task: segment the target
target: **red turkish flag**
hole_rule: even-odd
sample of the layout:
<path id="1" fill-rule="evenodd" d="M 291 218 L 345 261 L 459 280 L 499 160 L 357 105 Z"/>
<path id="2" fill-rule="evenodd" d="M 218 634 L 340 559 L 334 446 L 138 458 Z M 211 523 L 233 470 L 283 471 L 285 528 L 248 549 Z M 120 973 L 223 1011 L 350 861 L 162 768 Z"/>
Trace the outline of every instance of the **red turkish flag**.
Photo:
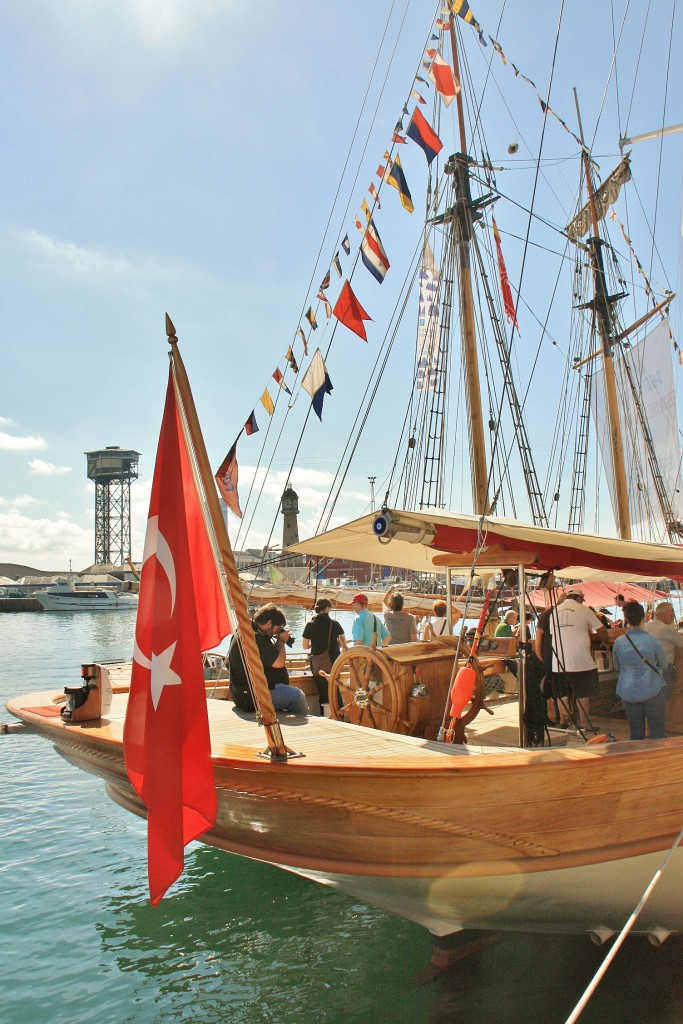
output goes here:
<path id="1" fill-rule="evenodd" d="M 348 280 L 346 280 L 335 306 L 333 312 L 337 319 L 364 340 L 368 341 L 363 321 L 368 321 L 372 319 L 365 311 L 356 297 Z"/>
<path id="2" fill-rule="evenodd" d="M 148 870 L 151 905 L 156 905 L 183 870 L 185 845 L 212 827 L 216 816 L 216 797 L 210 754 L 210 738 L 201 652 L 216 646 L 231 631 L 181 428 L 171 370 L 155 466 L 141 575 L 131 685 L 124 730 L 124 755 L 129 779 L 148 809 Z"/>

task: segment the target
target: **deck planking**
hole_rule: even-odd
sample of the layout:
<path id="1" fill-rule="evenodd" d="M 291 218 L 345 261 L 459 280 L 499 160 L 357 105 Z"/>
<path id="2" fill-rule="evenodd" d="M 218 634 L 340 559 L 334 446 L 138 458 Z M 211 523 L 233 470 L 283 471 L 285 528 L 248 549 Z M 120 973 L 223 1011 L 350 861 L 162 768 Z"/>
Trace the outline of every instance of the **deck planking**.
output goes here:
<path id="1" fill-rule="evenodd" d="M 493 716 L 481 714 L 467 731 L 468 742 L 466 746 L 444 744 L 415 737 L 398 735 L 335 721 L 319 716 L 281 716 L 280 723 L 284 741 L 289 749 L 303 755 L 302 759 L 291 762 L 313 767 L 368 767 L 443 768 L 455 758 L 465 759 L 485 755 L 529 754 L 517 746 L 518 703 L 513 699 L 505 699 L 495 706 Z M 84 741 L 105 746 L 121 746 L 123 739 L 123 730 L 128 694 L 114 692 L 110 712 L 98 722 L 66 723 L 59 718 L 46 718 L 30 710 L 63 701 L 63 694 L 53 691 L 44 691 L 16 698 L 8 703 L 8 709 L 47 736 L 54 731 L 67 730 Z M 265 731 L 256 721 L 256 716 L 237 711 L 231 701 L 207 699 L 213 759 L 217 761 L 251 759 L 263 753 L 267 745 Z M 587 747 L 581 737 L 557 735 L 557 746 L 536 749 L 535 754 L 555 755 L 560 751 L 572 758 L 598 753 L 596 747 Z"/>

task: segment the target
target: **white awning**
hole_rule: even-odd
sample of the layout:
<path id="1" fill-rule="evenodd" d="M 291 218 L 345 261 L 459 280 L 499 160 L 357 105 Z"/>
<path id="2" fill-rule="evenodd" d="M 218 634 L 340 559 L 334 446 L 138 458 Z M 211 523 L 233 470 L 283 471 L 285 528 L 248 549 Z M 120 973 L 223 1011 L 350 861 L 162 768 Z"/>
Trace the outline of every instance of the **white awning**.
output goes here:
<path id="1" fill-rule="evenodd" d="M 377 514 L 370 514 L 290 547 L 288 552 L 385 564 L 420 572 L 443 573 L 447 565 L 457 569 L 460 573 L 470 571 L 477 548 L 476 568 L 479 573 L 523 564 L 529 571 L 540 573 L 551 570 L 559 577 L 567 579 L 625 581 L 632 580 L 649 581 L 670 578 L 683 580 L 683 547 L 637 542 L 584 533 L 578 534 L 541 528 L 505 518 L 486 518 L 429 509 L 419 512 L 391 510 L 386 532 L 381 539 L 373 532 Z"/>

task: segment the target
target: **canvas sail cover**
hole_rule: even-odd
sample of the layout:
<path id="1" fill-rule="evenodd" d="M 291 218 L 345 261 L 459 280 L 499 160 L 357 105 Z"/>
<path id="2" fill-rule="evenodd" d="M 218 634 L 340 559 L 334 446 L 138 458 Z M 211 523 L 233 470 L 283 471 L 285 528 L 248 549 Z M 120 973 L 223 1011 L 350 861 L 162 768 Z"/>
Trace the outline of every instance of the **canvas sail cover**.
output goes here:
<path id="1" fill-rule="evenodd" d="M 419 274 L 419 306 L 418 315 L 416 391 L 434 391 L 436 387 L 439 357 L 439 304 L 438 300 L 439 274 L 429 242 L 425 240 L 422 263 Z"/>
<path id="2" fill-rule="evenodd" d="M 632 351 L 630 357 L 632 372 L 649 428 L 661 475 L 675 518 L 680 519 L 683 512 L 681 469 L 681 453 L 670 337 L 669 322 L 665 318 Z M 633 529 L 642 536 L 651 532 L 653 511 L 661 524 L 660 509 L 640 422 L 623 369 L 617 360 L 615 367 L 617 372 L 619 409 L 622 428 L 630 515 Z M 611 457 L 603 373 L 602 369 L 595 372 L 591 400 L 600 451 L 609 484 L 612 506 L 616 516 L 615 490 L 611 467 Z"/>
<path id="3" fill-rule="evenodd" d="M 381 543 L 374 528 L 375 512 L 287 548 L 288 553 L 313 555 L 324 558 L 342 558 L 371 563 L 381 560 L 396 567 L 422 572 L 445 572 L 445 565 L 469 572 L 473 564 L 489 573 L 494 566 L 501 568 L 524 564 L 529 571 L 543 572 L 552 569 L 556 576 L 568 580 L 646 581 L 667 578 L 683 580 L 683 547 L 660 543 L 646 543 L 599 535 L 553 530 L 503 518 L 476 516 L 436 509 L 418 511 L 392 510 L 391 538 Z M 481 557 L 473 556 L 476 549 Z"/>
<path id="4" fill-rule="evenodd" d="M 630 164 L 629 156 L 626 156 L 595 193 L 594 201 L 598 220 L 604 219 L 609 207 L 615 204 L 622 186 L 631 179 Z M 590 203 L 587 203 L 579 212 L 565 229 L 567 236 L 573 240 L 577 240 L 589 232 L 592 226 L 592 217 Z"/>

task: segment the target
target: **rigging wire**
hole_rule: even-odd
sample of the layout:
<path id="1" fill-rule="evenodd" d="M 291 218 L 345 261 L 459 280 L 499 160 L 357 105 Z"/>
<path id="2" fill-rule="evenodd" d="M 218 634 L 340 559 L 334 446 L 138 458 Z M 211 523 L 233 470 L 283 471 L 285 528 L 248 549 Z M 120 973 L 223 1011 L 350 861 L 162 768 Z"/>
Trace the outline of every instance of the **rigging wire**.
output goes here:
<path id="1" fill-rule="evenodd" d="M 562 20 L 564 8 L 564 0 L 562 0 L 557 24 L 554 49 L 548 86 L 546 104 L 549 104 L 554 76 Z M 523 251 L 519 277 L 516 291 L 518 295 L 521 293 L 527 254 L 527 246 L 526 242 Z M 486 485 L 489 492 L 491 472 L 499 437 L 499 428 L 494 434 L 490 465 L 489 478 Z M 537 162 L 532 191 L 532 195 L 530 207 L 533 210 L 538 184 L 540 169 Z M 547 123 L 547 111 L 543 119 L 543 126 L 539 148 L 539 156 L 542 151 Z M 499 425 L 501 416 L 503 395 L 501 394 L 496 419 Z M 515 333 L 514 323 L 510 332 L 509 348 L 511 351 Z M 526 239 L 528 240 L 531 227 L 530 217 L 527 221 Z M 491 508 L 495 509 L 498 493 L 496 492 L 491 501 Z M 508 464 L 513 442 L 511 441 L 505 461 Z"/>
<path id="2" fill-rule="evenodd" d="M 631 113 L 636 92 L 642 56 L 650 13 L 652 0 L 648 0 L 647 6 L 640 39 L 640 44 L 634 72 L 633 85 L 624 127 L 622 135 L 627 135 Z M 630 0 L 628 0 L 626 9 L 627 11 L 630 4 Z"/>
<path id="3" fill-rule="evenodd" d="M 314 287 L 313 283 L 318 274 L 320 261 L 339 196 L 368 100 L 370 92 L 396 3 L 396 0 L 392 0 L 390 8 L 363 99 L 336 190 L 313 269 L 305 294 L 298 321 L 302 319 L 310 295 Z M 384 92 L 390 67 L 394 58 L 409 6 L 409 0 L 406 0 L 404 12 L 378 98 L 374 113 L 371 119 L 361 153 L 358 159 L 356 172 L 349 190 L 349 198 L 340 220 L 343 225 L 347 217 L 366 151 L 372 128 L 375 122 L 378 107 Z M 340 242 L 342 227 L 338 232 L 332 248 L 336 249 Z"/>
<path id="4" fill-rule="evenodd" d="M 374 113 L 373 113 L 361 154 L 358 160 L 356 173 L 350 190 L 349 197 L 346 208 L 343 215 L 342 222 L 345 220 L 349 210 L 354 190 L 358 180 L 363 163 L 363 159 L 366 152 L 372 129 L 376 121 L 377 113 L 386 85 L 389 73 L 389 70 L 393 63 L 396 53 L 398 45 L 398 41 L 401 35 L 409 7 L 409 0 L 406 0 L 406 4 L 403 12 L 403 16 L 397 34 L 393 49 L 389 61 L 384 79 L 379 94 Z M 337 199 L 346 169 L 357 134 L 362 114 L 367 102 L 367 97 L 375 74 L 380 52 L 387 34 L 389 21 L 394 8 L 394 0 L 387 23 L 378 52 L 378 56 L 373 67 L 365 98 L 363 103 L 363 107 L 359 116 L 342 174 L 338 185 L 337 190 L 323 238 L 319 251 L 315 266 L 318 266 L 320 255 L 324 246 L 328 231 L 330 222 L 333 215 Z M 309 417 L 312 406 L 310 405 L 301 431 L 294 458 L 292 460 L 289 473 L 290 478 L 294 468 L 296 455 L 298 454 Z M 337 325 L 336 323 L 332 329 L 332 335 L 328 343 L 325 358 L 329 356 L 330 351 L 336 330 Z M 277 510 L 274 517 L 268 540 L 270 541 L 274 532 L 277 519 Z M 310 280 L 307 292 L 307 296 L 310 294 L 317 270 L 314 270 Z M 348 275 L 349 279 L 351 279 L 359 258 L 359 254 L 357 254 L 356 259 Z M 259 495 L 260 498 L 263 493 L 263 488 L 267 475 L 266 471 Z M 292 406 L 293 402 L 289 404 L 286 416 L 287 417 Z M 294 385 L 300 389 L 300 382 L 297 375 L 297 383 Z M 279 434 L 280 437 L 284 429 L 284 423 Z M 307 299 L 302 306 L 302 315 Z M 331 516 L 334 505 L 333 504 L 329 514 Z M 257 467 L 257 474 L 260 467 L 260 461 Z M 376 204 L 376 199 L 373 205 L 373 212 Z M 341 229 L 338 236 L 338 239 L 341 235 Z M 252 514 L 252 522 L 255 511 Z M 358 416 L 355 421 L 358 422 Z M 382 186 L 380 183 L 380 190 Z"/>
<path id="5" fill-rule="evenodd" d="M 329 522 L 343 485 L 345 481 L 351 465 L 351 460 L 356 453 L 359 445 L 360 439 L 367 422 L 369 414 L 371 399 L 376 393 L 379 386 L 379 382 L 386 368 L 386 362 L 390 350 L 390 346 L 384 355 L 384 360 L 380 367 L 380 357 L 375 363 L 375 368 L 372 375 L 373 377 L 377 372 L 377 378 L 372 389 L 368 386 L 355 419 L 352 433 L 358 426 L 358 432 L 355 442 L 352 446 L 350 437 L 344 450 L 342 462 L 348 456 L 348 460 L 343 475 L 338 471 L 334 479 L 334 485 L 336 488 L 336 494 L 333 501 L 330 504 L 329 499 L 321 513 L 321 523 L 326 512 L 327 523 Z M 526 255 L 528 247 L 535 246 L 538 248 L 544 248 L 531 241 L 529 237 L 530 227 L 530 223 L 531 219 L 540 221 L 546 224 L 553 230 L 560 230 L 533 212 L 533 200 L 535 200 L 536 190 L 536 186 L 538 181 L 539 171 L 542 165 L 542 159 L 540 153 L 536 163 L 536 175 L 534 183 L 534 191 L 532 199 L 532 208 L 526 211 L 529 219 L 525 241 L 524 257 L 522 263 L 519 279 L 518 296 L 518 301 L 524 302 L 520 294 L 524 272 Z M 491 480 L 498 480 L 497 488 L 498 490 L 502 485 L 504 475 L 509 479 L 510 466 L 509 453 L 507 458 L 504 457 L 502 450 L 502 445 L 497 445 L 498 450 L 496 452 L 496 448 L 497 436 L 494 444 L 495 462 L 497 468 L 494 473 L 494 460 L 492 455 L 490 470 Z M 424 425 L 426 423 L 427 411 L 425 403 L 417 404 L 409 406 L 410 412 L 406 414 L 403 427 L 402 437 L 405 441 L 405 435 L 408 431 L 411 421 L 414 421 L 413 430 L 415 434 L 415 429 L 418 424 Z M 562 351 L 547 331 L 548 320 L 550 313 L 550 308 L 546 317 L 545 324 L 541 324 L 541 321 L 537 320 L 542 329 L 542 331 L 528 384 L 526 389 L 524 402 L 522 404 L 522 409 L 524 407 L 534 373 L 533 372 L 538 361 L 543 341 L 547 336 L 551 340 L 553 345 Z M 490 390 L 489 399 L 491 402 L 491 395 L 495 396 L 494 408 L 498 408 L 498 417 L 495 419 L 500 429 L 501 418 L 500 414 L 503 400 L 503 394 L 497 397 L 495 387 L 492 386 L 488 375 L 487 377 L 487 384 Z M 399 449 L 395 456 L 394 463 L 388 476 L 388 491 L 396 486 L 396 479 L 399 473 Z M 393 345 L 399 325 L 401 321 L 408 300 L 409 292 L 405 292 L 403 300 L 403 308 L 400 315 L 395 324 L 394 329 L 394 334 L 390 344 Z M 408 469 L 409 453 L 406 449 L 406 453 L 403 460 L 403 470 L 400 475 L 404 482 L 404 486 L 408 486 Z M 509 356 L 517 358 L 518 353 L 514 350 L 512 345 L 514 332 L 514 328 L 510 333 Z M 479 135 L 478 124 L 481 107 L 481 100 L 480 102 L 474 124 L 477 135 Z M 559 30 L 562 19 L 562 13 L 561 11 L 558 25 L 555 46 L 555 53 L 556 55 L 559 35 Z M 327 352 L 329 353 L 334 338 L 337 325 L 333 325 L 332 335 L 329 341 Z M 481 296 L 479 296 L 479 319 L 480 325 L 483 321 L 483 317 L 481 309 Z M 413 473 L 417 472 L 416 468 L 418 461 L 413 455 L 412 461 L 413 465 Z M 482 179 L 478 179 L 480 183 L 486 187 L 491 187 L 489 183 L 485 183 Z M 552 72 L 548 92 L 548 100 L 550 97 L 550 92 L 552 84 Z M 361 415 L 361 409 L 364 402 L 368 402 L 365 408 L 365 412 Z M 491 250 L 485 251 L 490 261 L 492 255 Z M 410 288 L 413 284 L 415 279 L 415 270 L 414 268 Z M 266 432 L 266 438 L 264 438 L 264 445 L 262 448 L 262 454 L 268 437 L 268 432 Z M 266 472 L 267 475 L 272 465 L 272 456 Z M 335 196 L 335 205 L 339 192 L 341 181 L 337 191 L 337 196 Z M 262 483 L 259 496 L 263 495 L 263 483 Z M 281 437 L 284 423 L 278 436 L 278 441 Z M 294 468 L 295 462 L 293 458 L 290 472 Z M 616 76 L 616 67 L 615 60 L 613 57 L 613 65 L 615 69 Z M 553 71 L 555 64 L 555 54 L 553 57 Z M 304 426 L 304 429 L 308 420 L 308 414 Z M 345 170 L 348 163 L 349 156 L 345 165 Z M 355 181 L 359 180 L 357 172 Z M 387 343 L 388 335 L 385 338 L 385 344 Z M 544 134 L 545 132 L 545 123 L 546 119 L 544 119 Z M 297 454 L 299 451 L 300 444 L 297 448 Z M 356 133 L 354 131 L 354 141 L 356 137 Z M 575 394 L 578 396 L 578 387 Z M 502 192 L 497 193 L 503 197 Z M 505 471 L 500 467 L 505 466 Z M 449 381 L 451 377 L 449 373 L 448 377 Z M 623 22 L 621 30 L 623 32 Z M 250 525 L 253 520 L 253 511 L 252 518 Z M 541 146 L 544 144 L 542 139 Z M 564 8 L 564 2 L 561 7 Z M 375 72 L 373 68 L 373 77 Z M 356 131 L 359 128 L 357 124 Z M 330 222 L 328 219 L 328 228 Z M 517 238 L 521 236 L 514 235 Z M 555 286 L 557 289 L 557 281 Z M 278 394 L 278 398 L 282 397 Z M 249 499 L 246 507 L 248 507 Z M 363 153 L 366 153 L 364 148 Z M 367 397 L 370 396 L 370 401 Z M 575 404 L 577 400 L 575 397 Z M 564 436 L 566 437 L 566 431 Z"/>
<path id="6" fill-rule="evenodd" d="M 659 197 L 661 181 L 664 136 L 661 135 L 659 141 L 659 149 L 657 171 L 657 182 L 655 196 L 653 225 L 652 230 L 652 250 L 650 256 L 649 273 L 651 276 L 654 254 L 657 218 L 659 205 Z M 673 39 L 673 31 L 676 8 L 675 0 L 672 6 L 671 26 L 669 34 L 669 46 L 667 58 L 664 93 L 662 108 L 662 117 L 659 129 L 663 129 L 665 125 L 666 111 L 671 63 L 671 54 Z"/>
<path id="7" fill-rule="evenodd" d="M 668 866 L 676 850 L 683 839 L 683 828 L 678 834 L 662 863 L 656 872 L 605 958 L 603 962 L 572 1012 L 564 1024 L 574 1024 L 579 1018 L 616 955 L 632 928 L 639 915 Z"/>
<path id="8" fill-rule="evenodd" d="M 624 29 L 630 0 L 628 0 L 624 13 L 621 26 L 617 40 L 613 47 L 612 59 L 606 80 L 600 105 L 598 111 L 593 132 L 593 138 L 588 152 L 592 152 L 598 128 L 606 100 L 613 70 L 616 78 L 616 67 L 617 55 L 621 39 Z"/>

